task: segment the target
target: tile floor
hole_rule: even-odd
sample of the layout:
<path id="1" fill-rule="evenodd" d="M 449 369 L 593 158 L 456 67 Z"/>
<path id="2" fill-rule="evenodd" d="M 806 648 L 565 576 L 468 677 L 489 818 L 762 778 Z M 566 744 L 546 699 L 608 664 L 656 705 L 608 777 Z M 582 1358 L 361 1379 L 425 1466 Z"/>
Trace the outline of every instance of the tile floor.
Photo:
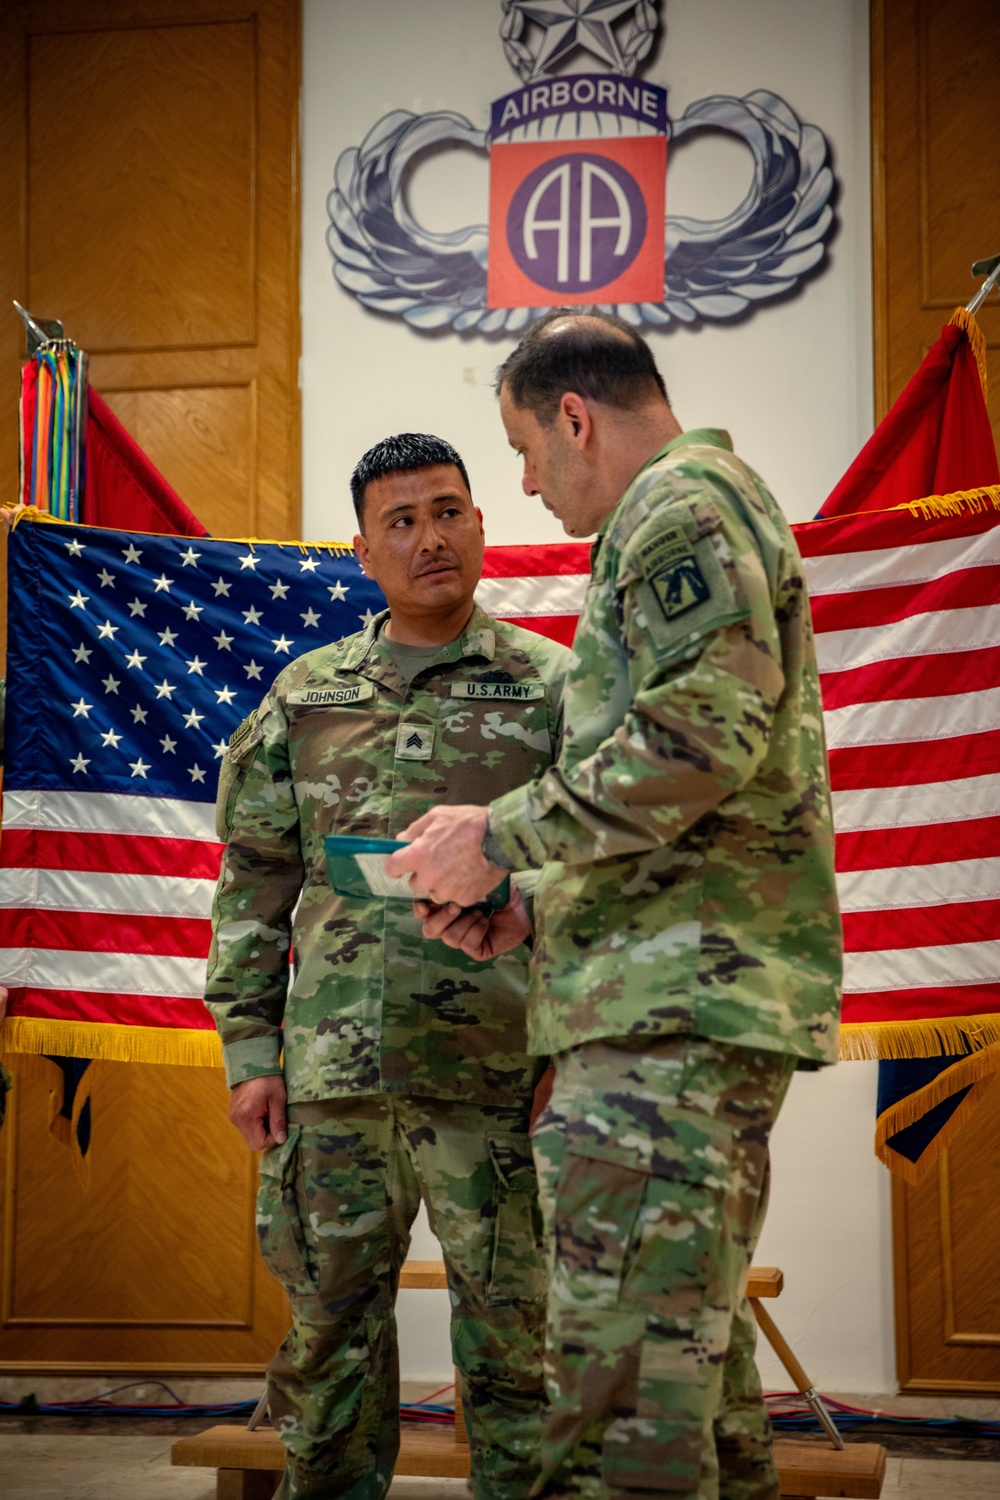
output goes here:
<path id="1" fill-rule="evenodd" d="M 0 1494 L 7 1500 L 215 1500 L 214 1478 L 205 1471 L 170 1467 L 172 1435 L 140 1436 L 21 1434 L 4 1435 L 0 1428 Z M 888 1457 L 882 1500 L 996 1500 L 1000 1493 L 1000 1462 Z M 391 1500 L 466 1500 L 468 1492 L 463 1480 L 399 1478 L 392 1485 Z"/>
<path id="2" fill-rule="evenodd" d="M 203 1470 L 171 1467 L 169 1453 L 177 1431 L 145 1433 L 108 1432 L 104 1421 L 98 1431 L 54 1431 L 46 1419 L 43 1430 L 27 1431 L 17 1418 L 0 1421 L 0 1497 L 4 1500 L 215 1500 L 214 1476 Z M 1000 1495 L 1000 1451 L 996 1460 L 889 1455 L 882 1500 L 997 1500 Z M 963 1415 L 995 1420 L 1000 1416 L 1000 1402 L 966 1398 L 915 1398 L 854 1393 L 840 1398 L 857 1406 L 889 1412 L 935 1416 Z M 390 1500 L 466 1500 L 468 1492 L 463 1480 L 400 1478 L 393 1483 Z M 35 1389 L 41 1400 L 71 1399 L 94 1393 L 93 1381 L 77 1390 L 77 1380 L 48 1381 L 35 1379 L 4 1380 L 2 1394 L 7 1401 Z M 187 1401 L 248 1399 L 260 1388 L 254 1382 L 181 1382 L 179 1393 Z M 406 1399 L 419 1399 L 428 1389 L 415 1386 L 404 1391 Z M 148 1389 L 145 1400 L 158 1399 L 157 1391 Z"/>

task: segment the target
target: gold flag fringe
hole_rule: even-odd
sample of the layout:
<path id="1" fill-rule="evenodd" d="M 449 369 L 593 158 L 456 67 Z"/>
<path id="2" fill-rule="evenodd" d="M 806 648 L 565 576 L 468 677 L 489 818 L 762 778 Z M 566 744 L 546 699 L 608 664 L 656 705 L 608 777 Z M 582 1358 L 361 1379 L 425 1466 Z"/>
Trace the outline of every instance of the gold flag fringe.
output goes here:
<path id="1" fill-rule="evenodd" d="M 946 1017 L 915 1020 L 855 1023 L 843 1024 L 840 1029 L 839 1054 L 841 1060 L 906 1060 L 938 1057 L 961 1052 L 970 1047 L 978 1054 L 1000 1042 L 1000 1013 L 975 1016 Z"/>
<path id="2" fill-rule="evenodd" d="M 993 1044 L 964 1057 L 927 1085 L 897 1102 L 878 1117 L 874 1142 L 875 1154 L 893 1173 L 912 1185 L 919 1183 L 934 1166 L 981 1101 L 983 1095 L 1000 1072 L 1000 1045 Z M 918 1122 L 927 1112 L 966 1087 L 969 1091 L 915 1162 L 895 1151 L 888 1142 L 896 1133 Z"/>
<path id="3" fill-rule="evenodd" d="M 1000 510 L 1000 486 L 989 486 L 973 490 L 926 497 L 899 505 L 894 510 L 908 510 L 912 514 L 930 520 L 959 515 L 965 512 L 979 514 L 989 510 Z"/>
<path id="4" fill-rule="evenodd" d="M 957 307 L 948 323 L 960 328 L 965 332 L 978 368 L 984 401 L 988 398 L 986 339 L 974 316 L 967 311 L 965 307 Z"/>
<path id="5" fill-rule="evenodd" d="M 0 1054 L 52 1054 L 110 1061 L 169 1064 L 184 1066 L 220 1066 L 222 1062 L 221 1044 L 215 1030 L 148 1027 L 43 1018 L 8 1016 L 0 1026 Z"/>
<path id="6" fill-rule="evenodd" d="M 121 527 L 111 528 L 69 521 L 31 506 L 16 508 L 13 520 L 14 527 L 23 522 L 37 522 L 59 526 L 74 525 L 86 525 L 86 529 L 100 531 L 125 531 L 130 535 L 165 537 L 175 541 L 192 543 L 218 541 L 247 545 L 252 549 L 256 546 L 277 546 L 281 548 L 296 548 L 307 555 L 310 551 L 325 552 L 335 556 L 346 556 L 355 554 L 352 544 L 341 542 L 285 540 L 250 537 L 196 537 L 159 533 L 151 533 Z"/>

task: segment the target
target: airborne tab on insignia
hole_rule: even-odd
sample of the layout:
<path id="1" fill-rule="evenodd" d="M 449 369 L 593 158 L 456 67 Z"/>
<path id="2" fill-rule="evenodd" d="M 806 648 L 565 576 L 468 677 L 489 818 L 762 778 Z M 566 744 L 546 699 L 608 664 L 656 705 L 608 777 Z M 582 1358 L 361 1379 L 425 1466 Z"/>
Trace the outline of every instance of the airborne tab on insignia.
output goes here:
<path id="1" fill-rule="evenodd" d="M 682 527 L 677 527 L 661 533 L 639 550 L 639 561 L 646 579 L 653 591 L 666 618 L 673 619 L 709 599 L 711 591 L 693 547 Z"/>

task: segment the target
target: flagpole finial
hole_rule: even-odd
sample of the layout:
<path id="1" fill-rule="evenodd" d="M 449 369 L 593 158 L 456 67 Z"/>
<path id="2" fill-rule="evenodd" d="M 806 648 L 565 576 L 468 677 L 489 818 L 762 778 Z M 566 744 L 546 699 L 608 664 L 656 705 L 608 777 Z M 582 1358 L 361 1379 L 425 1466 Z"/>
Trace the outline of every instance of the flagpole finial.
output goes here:
<path id="1" fill-rule="evenodd" d="M 990 292 L 1000 279 L 1000 255 L 975 262 L 971 268 L 971 275 L 976 276 L 983 276 L 987 278 L 977 292 L 966 306 L 965 311 L 972 315 L 976 313 L 988 297 Z"/>
<path id="2" fill-rule="evenodd" d="M 26 353 L 30 357 L 41 347 L 45 346 L 56 340 L 62 340 L 66 338 L 64 326 L 60 320 L 37 319 L 15 299 L 12 299 L 14 307 L 24 323 L 26 336 Z"/>

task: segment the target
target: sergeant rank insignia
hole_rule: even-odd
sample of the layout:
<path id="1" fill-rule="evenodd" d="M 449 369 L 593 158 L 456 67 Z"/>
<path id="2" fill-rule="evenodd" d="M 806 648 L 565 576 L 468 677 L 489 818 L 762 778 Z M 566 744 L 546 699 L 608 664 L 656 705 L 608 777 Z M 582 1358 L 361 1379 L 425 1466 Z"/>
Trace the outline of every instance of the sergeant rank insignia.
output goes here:
<path id="1" fill-rule="evenodd" d="M 432 758 L 434 734 L 432 727 L 410 723 L 401 723 L 398 729 L 396 747 L 396 757 L 402 759 L 425 760 Z"/>

